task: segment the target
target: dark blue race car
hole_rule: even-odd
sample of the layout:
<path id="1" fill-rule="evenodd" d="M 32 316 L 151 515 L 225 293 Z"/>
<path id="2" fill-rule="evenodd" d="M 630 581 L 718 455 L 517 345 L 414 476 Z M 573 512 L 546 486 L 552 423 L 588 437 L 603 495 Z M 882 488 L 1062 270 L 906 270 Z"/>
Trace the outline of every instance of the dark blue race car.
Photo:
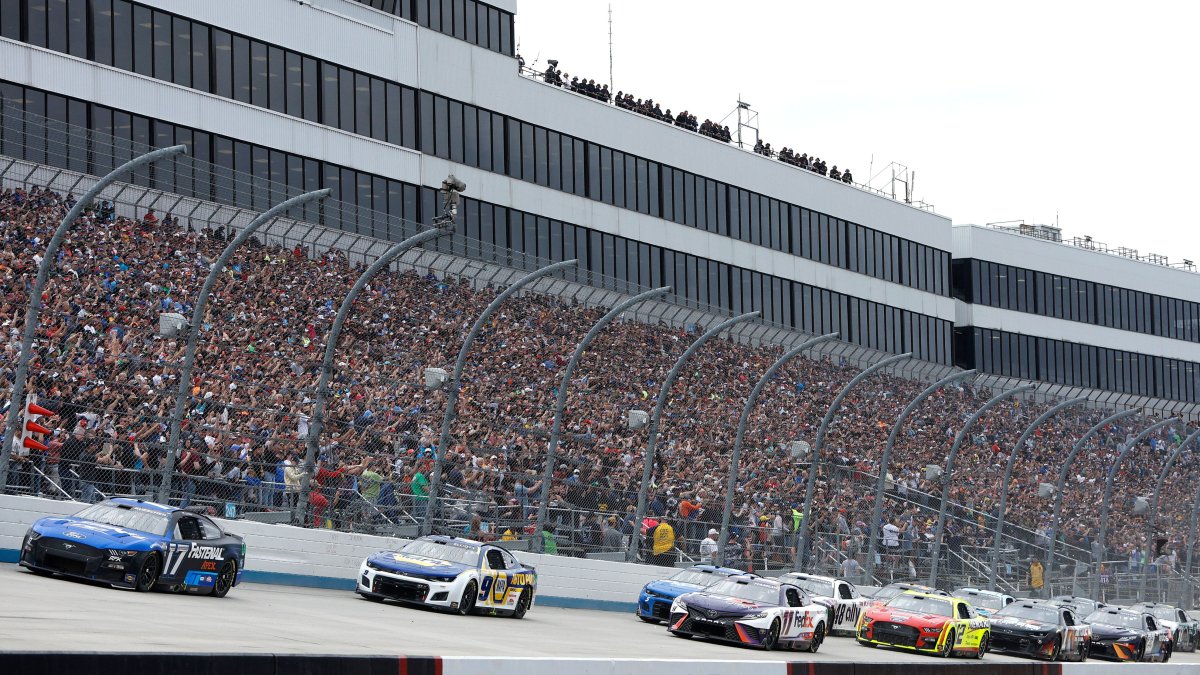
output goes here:
<path id="1" fill-rule="evenodd" d="M 697 565 L 692 567 L 680 570 L 667 579 L 652 581 L 644 586 L 639 596 L 636 614 L 642 620 L 651 623 L 661 623 L 669 618 L 670 608 L 674 599 L 683 594 L 699 591 L 709 587 L 721 580 L 731 576 L 745 574 L 736 569 L 706 565 Z"/>
<path id="2" fill-rule="evenodd" d="M 19 564 L 41 575 L 61 574 L 143 591 L 157 588 L 223 597 L 239 582 L 245 561 L 245 546 L 241 537 L 225 532 L 208 517 L 192 511 L 139 500 L 115 498 L 92 505 L 74 515 L 41 518 L 31 526 L 23 540 Z"/>

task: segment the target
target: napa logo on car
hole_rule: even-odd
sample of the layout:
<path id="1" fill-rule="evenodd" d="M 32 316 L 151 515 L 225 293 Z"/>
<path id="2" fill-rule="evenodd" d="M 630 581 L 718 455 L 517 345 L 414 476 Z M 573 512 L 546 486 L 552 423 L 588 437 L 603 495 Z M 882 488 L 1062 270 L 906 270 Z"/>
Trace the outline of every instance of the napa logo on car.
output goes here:
<path id="1" fill-rule="evenodd" d="M 393 560 L 400 563 L 409 564 L 425 567 L 435 567 L 445 563 L 442 563 L 422 558 L 413 557 L 400 554 L 392 554 Z"/>

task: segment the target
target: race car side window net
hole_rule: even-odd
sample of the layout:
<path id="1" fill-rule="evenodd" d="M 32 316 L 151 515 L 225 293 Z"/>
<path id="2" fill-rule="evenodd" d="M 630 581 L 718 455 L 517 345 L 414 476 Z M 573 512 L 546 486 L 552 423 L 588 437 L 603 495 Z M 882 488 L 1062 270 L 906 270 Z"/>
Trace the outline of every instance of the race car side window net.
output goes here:
<path id="1" fill-rule="evenodd" d="M 789 606 L 796 607 L 804 606 L 797 590 L 789 587 L 786 591 L 786 597 Z"/>
<path id="2" fill-rule="evenodd" d="M 959 603 L 958 606 L 958 618 L 963 619 L 967 619 L 971 618 L 969 610 L 965 604 Z"/>
<path id="3" fill-rule="evenodd" d="M 840 584 L 839 587 L 839 594 L 842 599 L 852 599 L 854 595 L 852 588 L 849 584 Z"/>
<path id="4" fill-rule="evenodd" d="M 489 566 L 494 570 L 505 570 L 506 568 L 503 557 L 500 551 L 496 549 L 492 549 L 487 552 L 487 561 Z"/>
<path id="5" fill-rule="evenodd" d="M 182 539 L 187 540 L 199 540 L 203 539 L 200 527 L 195 517 L 186 516 L 180 518 L 178 524 L 178 529 Z"/>
<path id="6" fill-rule="evenodd" d="M 1064 623 L 1069 626 L 1074 626 L 1076 623 L 1072 614 L 1070 611 L 1063 611 L 1063 617 Z"/>

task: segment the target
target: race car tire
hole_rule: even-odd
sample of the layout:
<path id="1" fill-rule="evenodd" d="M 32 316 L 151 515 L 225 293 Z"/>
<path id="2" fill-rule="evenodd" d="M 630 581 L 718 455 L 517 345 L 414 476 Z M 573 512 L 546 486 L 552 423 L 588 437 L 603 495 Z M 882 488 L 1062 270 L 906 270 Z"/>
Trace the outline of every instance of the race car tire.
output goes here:
<path id="1" fill-rule="evenodd" d="M 1077 660 L 1079 663 L 1086 662 L 1090 654 L 1091 644 L 1091 640 L 1086 640 L 1081 647 L 1080 654 Z"/>
<path id="2" fill-rule="evenodd" d="M 1061 635 L 1057 637 L 1056 636 L 1054 649 L 1050 655 L 1049 660 L 1052 662 L 1059 661 L 1062 654 L 1062 648 L 1063 644 Z"/>
<path id="3" fill-rule="evenodd" d="M 512 614 L 512 617 L 516 619 L 523 619 L 529 609 L 530 601 L 530 597 L 527 590 L 522 590 Z"/>
<path id="4" fill-rule="evenodd" d="M 639 619 L 646 623 L 657 624 L 662 623 L 658 619 L 651 617 L 646 617 L 641 615 L 637 615 Z"/>
<path id="5" fill-rule="evenodd" d="M 817 653 L 825 637 L 825 623 L 819 623 L 814 630 L 813 636 L 808 645 L 808 651 L 812 653 Z"/>
<path id="6" fill-rule="evenodd" d="M 976 659 L 983 659 L 987 652 L 990 640 L 990 633 L 985 632 L 982 638 L 976 655 Z"/>
<path id="7" fill-rule="evenodd" d="M 460 599 L 457 611 L 459 615 L 466 615 L 471 613 L 475 606 L 478 587 L 476 581 L 472 580 L 468 583 Z"/>
<path id="8" fill-rule="evenodd" d="M 158 579 L 161 569 L 160 557 L 156 551 L 147 556 L 137 574 L 135 584 L 135 590 L 142 592 L 147 592 L 153 589 Z"/>
<path id="9" fill-rule="evenodd" d="M 937 656 L 944 658 L 949 658 L 952 656 L 955 637 L 955 632 L 952 628 L 947 635 L 942 647 L 938 652 Z"/>
<path id="10" fill-rule="evenodd" d="M 1173 651 L 1173 642 L 1172 645 L 1168 645 L 1164 647 L 1163 655 L 1162 659 L 1162 663 L 1167 663 L 1170 659 L 1172 655 Z"/>
<path id="11" fill-rule="evenodd" d="M 1141 662 L 1145 655 L 1145 650 L 1146 646 L 1144 641 L 1138 648 L 1133 661 L 1137 662 Z"/>
<path id="12" fill-rule="evenodd" d="M 237 564 L 234 560 L 229 560 L 221 567 L 210 593 L 211 597 L 222 598 L 226 596 L 236 580 L 237 574 Z"/>
<path id="13" fill-rule="evenodd" d="M 765 651 L 771 651 L 777 648 L 781 631 L 781 621 L 777 617 L 771 624 L 765 637 L 762 644 Z"/>

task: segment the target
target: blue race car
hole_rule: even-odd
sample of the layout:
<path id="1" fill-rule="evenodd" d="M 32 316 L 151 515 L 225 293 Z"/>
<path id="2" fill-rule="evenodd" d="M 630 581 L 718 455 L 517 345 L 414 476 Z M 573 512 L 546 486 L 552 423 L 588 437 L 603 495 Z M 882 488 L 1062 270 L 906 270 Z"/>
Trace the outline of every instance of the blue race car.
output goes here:
<path id="1" fill-rule="evenodd" d="M 377 602 L 389 600 L 452 611 L 464 615 L 479 611 L 495 615 L 499 613 L 521 619 L 532 606 L 536 590 L 537 576 L 534 567 L 522 563 L 509 551 L 499 546 L 451 536 L 432 535 L 415 539 L 396 551 L 384 551 L 368 556 L 361 564 L 356 592 L 364 598 Z"/>
<path id="2" fill-rule="evenodd" d="M 730 576 L 745 574 L 736 569 L 707 565 L 697 565 L 692 567 L 680 570 L 667 579 L 653 581 L 646 584 L 640 592 L 636 613 L 639 619 L 649 623 L 661 623 L 669 618 L 670 608 L 674 599 L 683 594 L 702 590 Z"/>
<path id="3" fill-rule="evenodd" d="M 156 588 L 224 597 L 239 581 L 245 564 L 245 544 L 240 536 L 226 533 L 209 518 L 194 511 L 126 498 L 116 498 L 94 504 L 71 516 L 46 517 L 35 522 L 25 535 L 20 552 L 19 564 L 44 577 L 57 574 L 97 581 L 144 592 Z"/>

